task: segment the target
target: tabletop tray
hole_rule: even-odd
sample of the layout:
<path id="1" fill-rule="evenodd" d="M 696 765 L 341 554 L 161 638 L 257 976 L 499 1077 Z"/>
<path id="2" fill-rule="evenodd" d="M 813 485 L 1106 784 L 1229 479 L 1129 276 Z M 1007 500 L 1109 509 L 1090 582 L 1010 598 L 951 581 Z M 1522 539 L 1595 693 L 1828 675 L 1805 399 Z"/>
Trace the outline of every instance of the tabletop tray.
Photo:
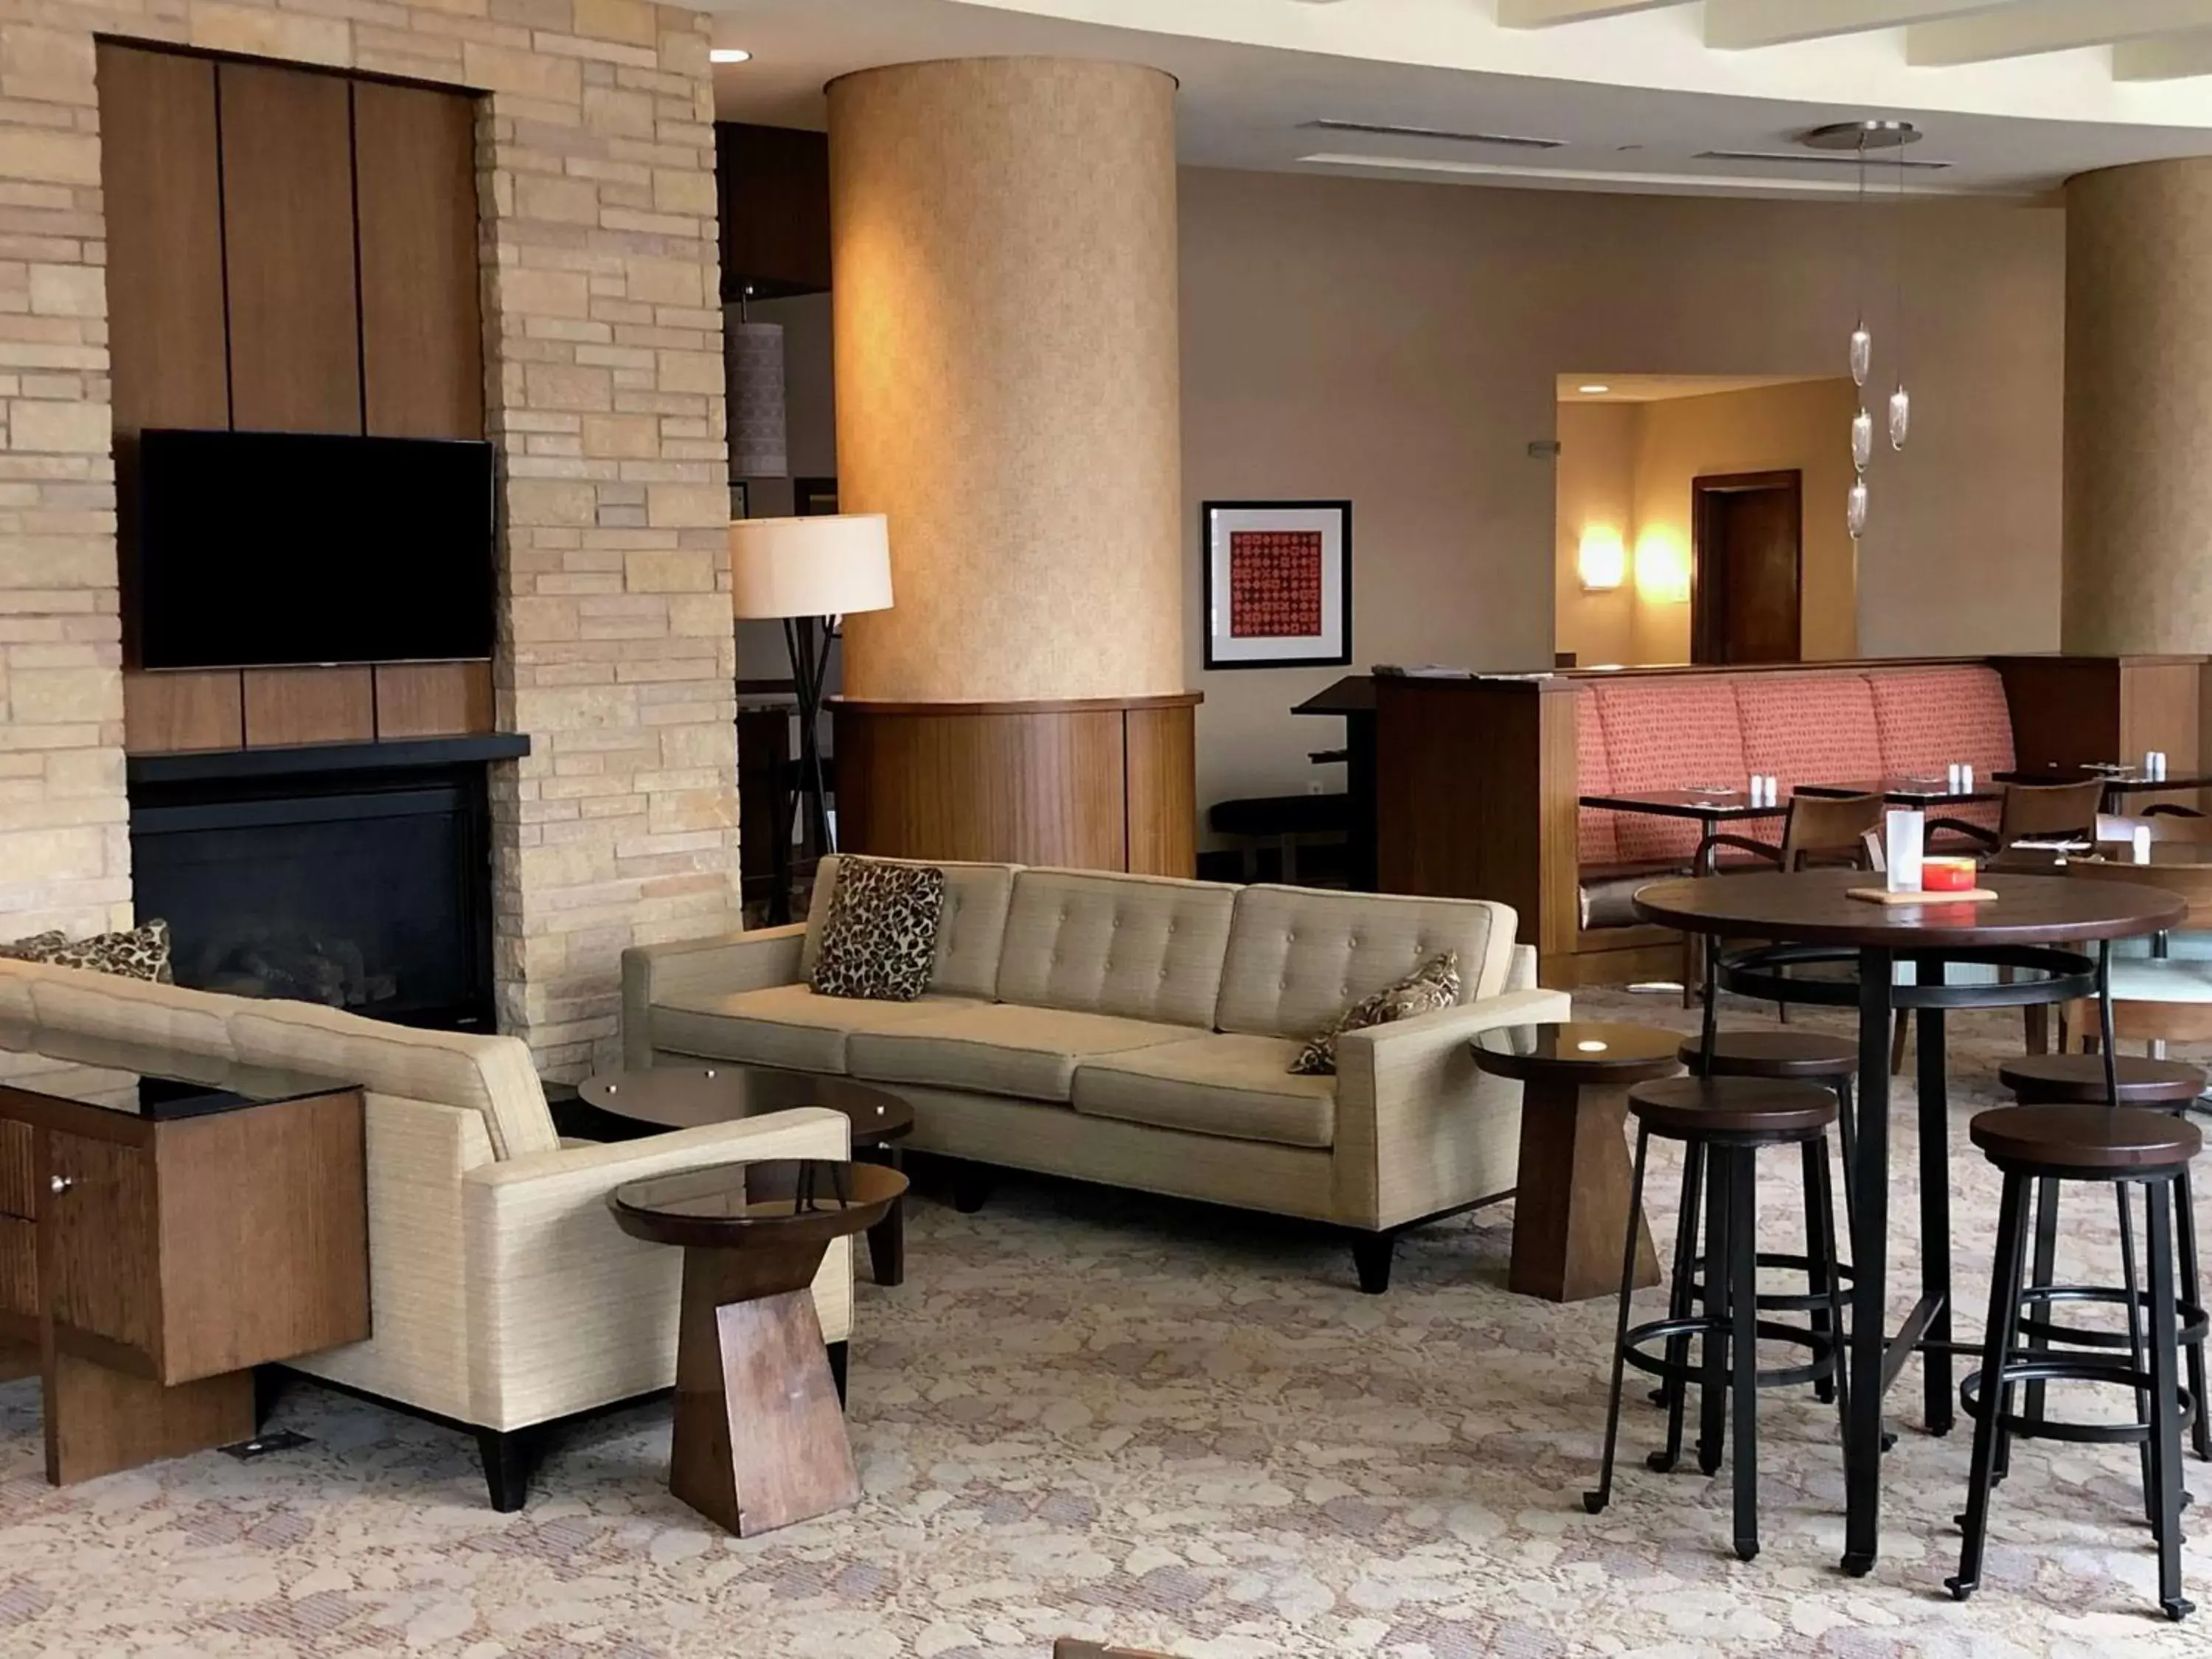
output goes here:
<path id="1" fill-rule="evenodd" d="M 1846 890 L 1846 896 L 1851 899 L 1888 906 L 1937 904 L 1958 902 L 1980 902 L 1996 899 L 2000 896 L 1992 890 L 1976 888 L 1954 891 L 1935 891 L 1918 890 L 1895 891 L 1876 887 L 1857 887 Z"/>

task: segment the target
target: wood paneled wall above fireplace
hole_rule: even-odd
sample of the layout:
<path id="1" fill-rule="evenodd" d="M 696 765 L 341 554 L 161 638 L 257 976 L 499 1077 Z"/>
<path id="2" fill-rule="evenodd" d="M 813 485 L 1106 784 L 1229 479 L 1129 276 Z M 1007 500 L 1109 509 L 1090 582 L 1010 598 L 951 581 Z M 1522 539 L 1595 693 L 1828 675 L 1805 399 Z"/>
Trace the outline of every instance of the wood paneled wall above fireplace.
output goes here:
<path id="1" fill-rule="evenodd" d="M 325 72 L 101 42 L 98 48 L 103 119 L 102 179 L 112 211 L 108 274 L 126 663 L 136 665 L 137 524 L 133 485 L 137 434 L 155 426 L 479 440 L 485 433 L 473 100 L 469 94 Z M 372 741 L 386 735 L 381 692 L 392 681 L 394 735 L 413 737 L 488 732 L 493 717 L 489 663 L 126 673 L 125 748 L 134 753 L 313 742 Z M 312 527 L 303 526 L 302 556 L 312 557 Z"/>

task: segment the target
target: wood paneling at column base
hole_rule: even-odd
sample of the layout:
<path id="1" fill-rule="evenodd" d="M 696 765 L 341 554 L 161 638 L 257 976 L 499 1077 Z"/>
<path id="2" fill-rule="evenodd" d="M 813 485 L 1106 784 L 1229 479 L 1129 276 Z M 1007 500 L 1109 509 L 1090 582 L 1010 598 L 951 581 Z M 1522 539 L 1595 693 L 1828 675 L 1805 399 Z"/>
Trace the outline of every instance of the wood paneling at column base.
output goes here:
<path id="1" fill-rule="evenodd" d="M 1057 702 L 916 704 L 836 700 L 834 703 L 840 843 L 848 851 L 908 858 L 990 860 L 1189 877 L 1195 860 L 1194 693 L 1178 696 Z"/>

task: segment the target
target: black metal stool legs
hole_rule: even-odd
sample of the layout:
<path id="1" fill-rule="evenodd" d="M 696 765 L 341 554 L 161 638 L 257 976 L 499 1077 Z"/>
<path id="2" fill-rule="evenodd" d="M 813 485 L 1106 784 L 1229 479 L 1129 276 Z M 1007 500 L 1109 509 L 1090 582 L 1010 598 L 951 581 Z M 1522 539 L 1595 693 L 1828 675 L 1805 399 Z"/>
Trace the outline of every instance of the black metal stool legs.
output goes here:
<path id="1" fill-rule="evenodd" d="M 1757 1333 L 1755 1178 L 1753 1153 L 1747 1149 L 1729 1148 L 1722 1153 L 1730 1166 L 1725 1185 L 1729 1197 L 1729 1249 L 1724 1259 L 1729 1284 L 1728 1310 L 1732 1322 L 1727 1346 L 1732 1360 L 1735 1445 L 1734 1450 L 1734 1543 L 1738 1558 L 1748 1563 L 1759 1554 L 1757 1480 Z M 1826 1350 L 1832 1356 L 1837 1349 L 1832 1338 Z"/>
<path id="2" fill-rule="evenodd" d="M 1642 1200 L 1648 1164 L 1650 1132 L 1639 1125 L 1637 1139 L 1622 1273 L 1618 1303 L 1614 1351 L 1610 1384 L 1600 1483 L 1596 1490 L 1585 1492 L 1583 1501 L 1587 1513 L 1598 1514 L 1609 1502 L 1614 1469 L 1626 1359 L 1631 1308 L 1638 1263 L 1639 1237 L 1637 1219 L 1642 1213 Z M 1675 1436 L 1679 1437 L 1679 1407 L 1674 1417 Z M 1677 1248 L 1678 1261 L 1686 1253 L 1686 1246 Z M 1685 1238 L 1692 1237 L 1686 1227 Z"/>
<path id="3" fill-rule="evenodd" d="M 2018 1334 L 2025 1237 L 2023 1210 L 2026 1182 L 2021 1176 L 2006 1175 L 2001 1200 L 1995 1265 L 1985 1328 L 1987 1356 L 1984 1375 L 1995 1377 L 1976 1422 L 1971 1462 L 1967 1506 L 1962 1521 L 1965 1534 L 1959 1573 L 1946 1583 L 1955 1599 L 1965 1600 L 1979 1584 L 1998 1443 L 2011 1401 L 2011 1384 L 2004 1380 L 2003 1358 L 2012 1352 Z"/>
<path id="4" fill-rule="evenodd" d="M 1673 1279 L 1669 1288 L 1669 1320 L 1683 1328 L 1683 1334 L 1668 1339 L 1665 1358 L 1672 1374 L 1678 1378 L 1686 1364 L 1689 1349 L 1688 1326 L 1695 1313 L 1696 1267 L 1705 1178 L 1705 1149 L 1701 1142 L 1686 1143 Z M 1671 1472 L 1680 1460 L 1686 1392 L 1679 1380 L 1663 1381 L 1652 1396 L 1668 1409 L 1668 1429 L 1663 1448 L 1647 1455 L 1647 1466 L 1658 1472 Z"/>
<path id="5" fill-rule="evenodd" d="M 2203 1306 L 2191 1172 L 2185 1167 L 2174 1181 L 2173 1205 L 2178 1211 L 2179 1255 L 2181 1283 L 2179 1287 L 2179 1296 L 2192 1306 Z M 2207 1369 L 2203 1343 L 2197 1342 L 2187 1346 L 2186 1360 L 2189 1395 L 2198 1404 L 2191 1430 L 2191 1443 L 2196 1457 L 2212 1462 L 2212 1411 L 2208 1411 Z"/>
<path id="6" fill-rule="evenodd" d="M 2185 1173 L 2178 1180 L 2146 1182 L 2148 1246 L 2149 1253 L 2149 1376 L 2153 1409 L 2147 1443 L 2152 1471 L 2160 1563 L 2160 1602 L 2169 1619 L 2179 1620 L 2195 1608 L 2182 1593 L 2180 1559 L 2182 1505 L 2176 1288 L 2171 1204 L 2177 1194 L 2187 1191 Z M 2202 1395 L 2191 1395 L 2199 1426 L 2203 1423 L 2205 1403 Z M 2202 1344 L 2192 1350 L 2201 1366 Z"/>

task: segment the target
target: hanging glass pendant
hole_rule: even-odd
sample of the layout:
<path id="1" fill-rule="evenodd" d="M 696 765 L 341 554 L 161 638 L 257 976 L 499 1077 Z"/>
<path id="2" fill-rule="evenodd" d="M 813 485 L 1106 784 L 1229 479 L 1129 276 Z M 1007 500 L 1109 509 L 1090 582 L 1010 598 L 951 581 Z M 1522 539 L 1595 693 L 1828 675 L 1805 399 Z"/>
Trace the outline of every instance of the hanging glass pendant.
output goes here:
<path id="1" fill-rule="evenodd" d="M 1910 394 L 1901 381 L 1889 400 L 1888 411 L 1888 433 L 1893 449 L 1901 452 L 1906 444 L 1910 430 L 1911 408 Z"/>
<path id="2" fill-rule="evenodd" d="M 1854 480 L 1847 496 L 1847 525 L 1850 535 L 1856 541 L 1863 536 L 1868 522 L 1869 498 L 1867 485 L 1863 477 Z"/>
<path id="3" fill-rule="evenodd" d="M 1871 416 L 1863 406 L 1853 418 L 1851 431 L 1851 443 L 1853 463 L 1856 471 L 1863 473 L 1870 464 L 1874 442 L 1874 426 Z"/>
<path id="4" fill-rule="evenodd" d="M 1850 337 L 1849 359 L 1851 375 L 1855 385 L 1863 387 L 1866 385 L 1871 365 L 1871 334 L 1862 321 L 1854 330 Z"/>

